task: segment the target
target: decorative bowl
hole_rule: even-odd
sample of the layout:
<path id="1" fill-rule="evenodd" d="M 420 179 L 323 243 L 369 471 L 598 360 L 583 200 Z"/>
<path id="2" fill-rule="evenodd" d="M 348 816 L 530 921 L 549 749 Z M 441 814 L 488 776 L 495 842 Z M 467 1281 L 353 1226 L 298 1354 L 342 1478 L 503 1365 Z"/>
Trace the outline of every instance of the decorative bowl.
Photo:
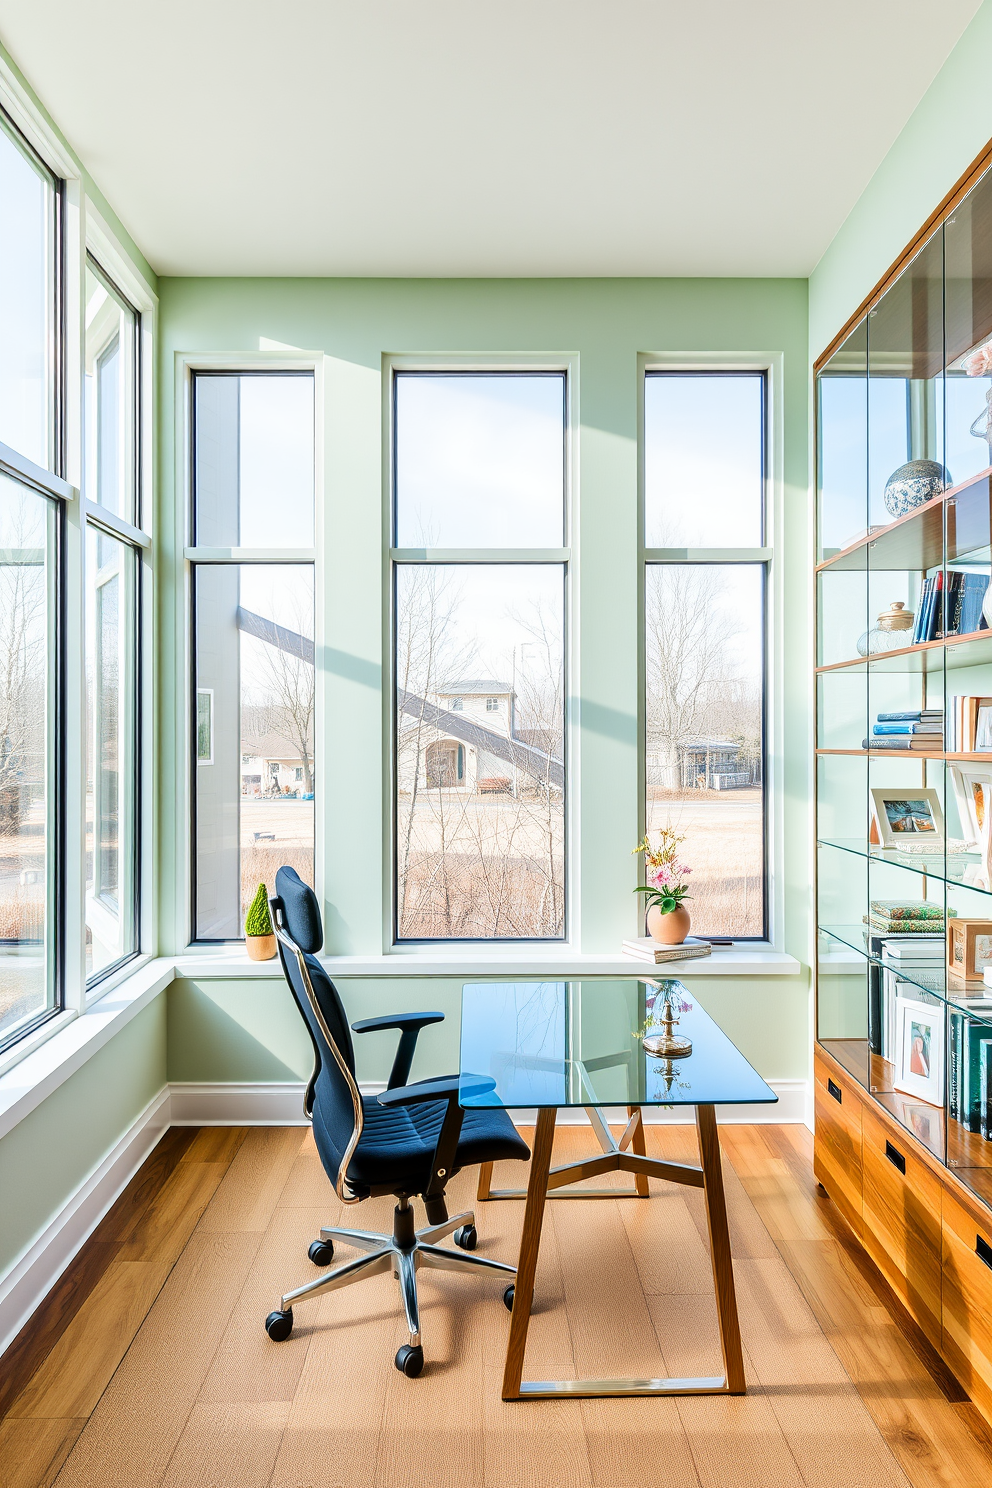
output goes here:
<path id="1" fill-rule="evenodd" d="M 927 502 L 947 488 L 952 482 L 947 468 L 935 461 L 927 459 L 918 459 L 906 463 L 897 468 L 889 477 L 884 488 L 883 498 L 886 509 L 894 519 L 899 517 Z"/>

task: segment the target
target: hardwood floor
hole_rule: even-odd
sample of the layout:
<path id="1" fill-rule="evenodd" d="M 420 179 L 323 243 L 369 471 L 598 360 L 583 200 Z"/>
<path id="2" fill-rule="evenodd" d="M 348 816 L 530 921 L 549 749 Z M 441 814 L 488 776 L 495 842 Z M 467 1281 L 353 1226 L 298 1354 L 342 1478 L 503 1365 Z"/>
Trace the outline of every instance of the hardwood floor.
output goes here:
<path id="1" fill-rule="evenodd" d="M 288 1282 L 287 1263 L 338 1210 L 306 1133 L 297 1128 L 211 1129 L 170 1131 L 0 1363 L 0 1484 L 3 1488 L 96 1485 L 262 1485 L 502 1483 L 714 1486 L 750 1481 L 762 1488 L 839 1481 L 829 1452 L 843 1452 L 843 1432 L 809 1450 L 809 1420 L 789 1417 L 789 1389 L 769 1385 L 775 1354 L 791 1348 L 796 1391 L 822 1389 L 822 1411 L 843 1417 L 845 1381 L 819 1385 L 802 1371 L 822 1343 L 750 1331 L 747 1368 L 758 1387 L 746 1401 L 587 1401 L 503 1405 L 498 1396 L 507 1318 L 488 1295 L 481 1304 L 458 1277 L 450 1282 L 457 1306 L 431 1305 L 427 1355 L 445 1361 L 433 1383 L 403 1381 L 388 1361 L 402 1334 L 387 1277 L 322 1299 L 298 1319 L 293 1346 L 265 1346 L 263 1372 L 258 1366 L 261 1319 Z M 914 1488 L 982 1488 L 992 1480 L 992 1432 L 895 1299 L 812 1177 L 810 1133 L 799 1126 L 721 1127 L 730 1199 L 737 1179 L 751 1202 L 735 1208 L 733 1234 L 742 1304 L 754 1316 L 792 1279 L 896 1460 L 891 1468 L 864 1460 L 864 1482 L 896 1483 L 899 1467 Z M 662 1344 L 669 1371 L 702 1372 L 712 1326 L 701 1300 L 709 1282 L 704 1217 L 671 1203 L 664 1249 L 657 1248 L 653 1200 L 582 1205 L 582 1242 L 575 1245 L 575 1203 L 551 1205 L 539 1272 L 545 1302 L 534 1311 L 531 1340 L 537 1363 L 572 1358 L 584 1374 L 603 1370 L 620 1350 L 635 1370 Z M 480 1229 L 496 1254 L 512 1257 L 522 1205 L 478 1205 Z M 696 1132 L 689 1126 L 647 1128 L 648 1151 L 692 1162 Z M 445 1438 L 448 1461 L 430 1462 L 431 1417 L 440 1400 L 465 1422 Z M 112 1448 L 144 1432 L 140 1466 L 118 1467 Z M 334 1420 L 336 1464 L 326 1462 L 326 1443 L 312 1422 Z M 572 1128 L 558 1135 L 563 1147 L 590 1147 L 590 1134 Z M 151 1428 L 143 1406 L 151 1381 L 158 1406 Z M 378 1228 L 389 1210 L 363 1217 L 363 1221 Z M 637 1305 L 625 1310 L 616 1300 L 636 1293 Z M 410 1415 L 422 1401 L 426 1420 Z"/>

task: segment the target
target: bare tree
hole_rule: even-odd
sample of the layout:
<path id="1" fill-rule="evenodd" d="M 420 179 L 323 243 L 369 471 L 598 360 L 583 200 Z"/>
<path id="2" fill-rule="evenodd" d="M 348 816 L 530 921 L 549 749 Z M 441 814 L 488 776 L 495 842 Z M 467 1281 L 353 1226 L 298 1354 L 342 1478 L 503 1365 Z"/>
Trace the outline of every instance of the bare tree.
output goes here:
<path id="1" fill-rule="evenodd" d="M 261 642 L 254 648 L 258 675 L 254 685 L 264 701 L 249 703 L 255 724 L 268 713 L 269 727 L 285 735 L 300 758 L 305 795 L 313 795 L 313 753 L 315 694 L 315 668 L 312 662 L 286 649 Z M 313 641 L 313 606 L 307 596 L 297 594 L 291 602 L 282 623 L 306 639 Z M 247 734 L 246 708 L 242 707 L 242 730 Z"/>
<path id="2" fill-rule="evenodd" d="M 14 544 L 6 550 L 0 563 L 0 634 L 4 639 L 0 652 L 0 830 L 11 833 L 19 828 L 25 778 L 41 771 L 45 742 L 46 669 L 46 595 L 43 551 L 30 541 L 35 535 L 25 522 L 17 522 L 13 534 Z"/>

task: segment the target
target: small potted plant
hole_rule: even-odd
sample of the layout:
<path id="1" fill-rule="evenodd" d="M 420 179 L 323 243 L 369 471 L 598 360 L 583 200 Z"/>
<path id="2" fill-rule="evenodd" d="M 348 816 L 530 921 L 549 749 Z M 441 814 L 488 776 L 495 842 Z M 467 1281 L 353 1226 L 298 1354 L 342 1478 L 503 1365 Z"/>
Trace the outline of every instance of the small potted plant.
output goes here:
<path id="1" fill-rule="evenodd" d="M 245 924 L 245 937 L 248 954 L 252 960 L 261 961 L 272 959 L 276 954 L 276 941 L 270 917 L 266 884 L 260 883 L 246 915 Z"/>
<path id="2" fill-rule="evenodd" d="M 646 924 L 649 935 L 660 943 L 670 945 L 682 944 L 689 933 L 691 921 L 683 900 L 688 897 L 688 886 L 684 881 L 692 869 L 678 861 L 678 850 L 685 837 L 666 827 L 659 832 L 657 845 L 653 847 L 647 834 L 633 851 L 644 856 L 646 884 L 637 887 L 633 892 L 646 895 Z"/>

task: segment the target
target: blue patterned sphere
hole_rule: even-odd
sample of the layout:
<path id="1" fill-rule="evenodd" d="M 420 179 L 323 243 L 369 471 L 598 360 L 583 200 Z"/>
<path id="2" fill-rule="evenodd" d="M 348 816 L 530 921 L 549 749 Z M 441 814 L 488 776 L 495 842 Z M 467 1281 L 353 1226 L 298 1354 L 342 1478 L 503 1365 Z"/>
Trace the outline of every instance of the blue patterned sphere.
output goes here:
<path id="1" fill-rule="evenodd" d="M 927 502 L 951 485 L 951 477 L 945 466 L 930 459 L 917 459 L 903 464 L 892 473 L 886 483 L 883 496 L 885 507 L 895 519 Z"/>

